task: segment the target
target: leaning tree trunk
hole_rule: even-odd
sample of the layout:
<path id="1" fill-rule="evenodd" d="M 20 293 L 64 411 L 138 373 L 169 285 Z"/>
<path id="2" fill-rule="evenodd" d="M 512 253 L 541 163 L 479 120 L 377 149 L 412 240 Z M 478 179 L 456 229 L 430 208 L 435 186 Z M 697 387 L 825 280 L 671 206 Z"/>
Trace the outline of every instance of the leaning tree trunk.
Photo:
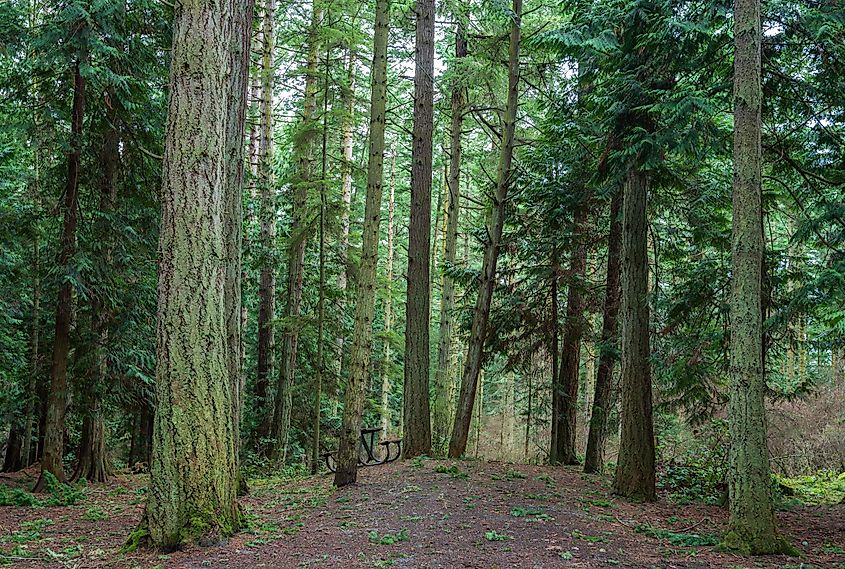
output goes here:
<path id="1" fill-rule="evenodd" d="M 269 435 L 268 386 L 274 370 L 274 352 L 275 348 L 273 324 L 275 317 L 275 301 L 276 287 L 275 272 L 276 206 L 272 161 L 272 146 L 273 120 L 272 103 L 274 64 L 274 34 L 275 0 L 266 0 L 262 13 L 261 35 L 262 41 L 262 54 L 260 66 L 260 78 L 259 125 L 257 137 L 257 159 L 256 170 L 260 200 L 260 245 L 258 258 L 260 267 L 259 284 L 258 334 L 256 368 L 255 403 L 257 416 L 262 419 L 258 433 L 259 439 Z"/>
<path id="2" fill-rule="evenodd" d="M 730 366 L 731 386 L 728 410 L 730 439 L 729 465 L 728 472 L 730 516 L 722 547 L 748 554 L 768 554 L 790 551 L 790 546 L 778 535 L 773 510 L 765 406 L 765 375 L 763 363 L 762 285 L 764 246 L 762 207 L 761 92 L 761 25 L 760 0 L 737 0 L 735 7 L 733 194 Z"/>
<path id="3" fill-rule="evenodd" d="M 512 163 L 518 100 L 519 68 L 519 49 L 520 45 L 522 0 L 513 0 L 514 14 L 510 34 L 507 105 L 504 117 L 496 187 L 494 195 L 483 259 L 479 292 L 473 314 L 469 344 L 462 377 L 461 387 L 449 449 L 449 457 L 458 458 L 465 452 L 469 433 L 482 359 L 490 308 L 495 281 L 499 247 L 503 231 L 506 201 L 512 174 Z"/>
<path id="4" fill-rule="evenodd" d="M 231 167 L 237 144 L 234 134 L 240 129 L 242 144 L 243 126 L 229 124 L 244 117 L 244 92 L 236 87 L 246 73 L 238 67 L 247 55 L 248 35 L 251 7 L 246 3 L 221 3 L 214 0 L 178 4 L 175 11 L 168 117 L 163 167 L 162 208 L 159 254 L 157 349 L 157 402 L 149 493 L 142 531 L 155 547 L 169 549 L 194 541 L 213 542 L 237 530 L 241 523 L 238 505 L 237 416 L 238 378 L 233 366 L 240 361 L 240 345 L 231 346 L 237 335 L 232 325 L 240 322 L 240 309 L 230 290 L 241 271 L 229 257 L 233 241 L 240 243 L 232 190 L 241 182 Z"/>
<path id="5" fill-rule="evenodd" d="M 334 483 L 339 487 L 356 482 L 359 439 L 372 345 L 373 325 L 375 310 L 376 278 L 383 176 L 385 117 L 387 85 L 387 48 L 389 24 L 389 0 L 377 0 L 374 39 L 371 108 L 367 195 L 366 199 L 361 260 L 357 275 L 357 297 L 350 363 L 350 373 L 345 392 L 343 415 Z"/>
<path id="6" fill-rule="evenodd" d="M 47 411 L 43 457 L 41 463 L 41 474 L 34 488 L 36 492 L 45 491 L 48 473 L 63 482 L 65 478 L 62 462 L 64 452 L 65 416 L 68 396 L 67 369 L 70 335 L 73 317 L 73 291 L 71 282 L 64 278 L 59 288 L 55 319 L 55 330 Z M 74 73 L 70 149 L 67 162 L 67 176 L 64 189 L 63 213 L 64 217 L 60 250 L 57 264 L 62 271 L 66 271 L 76 252 L 76 232 L 78 220 L 78 199 L 86 80 L 79 69 L 86 59 L 84 55 L 75 62 Z"/>
<path id="7" fill-rule="evenodd" d="M 610 209 L 610 228 L 608 240 L 608 249 L 605 296 L 602 333 L 598 368 L 584 464 L 584 473 L 602 473 L 604 466 L 604 449 L 607 432 L 607 424 L 611 406 L 612 380 L 613 370 L 617 357 L 617 328 L 620 292 L 620 257 L 622 241 L 622 227 L 620 219 L 622 192 L 618 191 L 612 199 Z"/>
<path id="8" fill-rule="evenodd" d="M 579 463 L 576 448 L 576 430 L 581 343 L 584 317 L 583 284 L 586 268 L 587 245 L 584 235 L 587 218 L 587 203 L 580 203 L 574 213 L 573 236 L 576 241 L 570 263 L 570 283 L 568 287 L 566 317 L 564 326 L 560 367 L 553 397 L 557 398 L 558 402 L 556 406 L 557 414 L 551 419 L 558 424 L 551 442 L 550 463 L 555 464 L 575 465 Z"/>
<path id="9" fill-rule="evenodd" d="M 430 250 L 433 116 L 434 0 L 418 0 L 416 4 L 416 32 L 414 113 L 411 178 L 411 207 L 409 227 L 404 377 L 404 453 L 405 458 L 428 454 L 431 450 L 431 431 L 429 401 L 430 348 L 429 343 L 430 315 Z"/>
<path id="10" fill-rule="evenodd" d="M 624 187 L 623 206 L 622 278 L 621 391 L 622 400 L 620 449 L 613 485 L 614 493 L 631 498 L 649 501 L 656 500 L 655 477 L 655 455 L 650 364 L 647 233 L 647 201 L 649 178 L 632 165 L 629 169 Z"/>
<path id="11" fill-rule="evenodd" d="M 450 374 L 452 335 L 454 325 L 453 314 L 455 299 L 455 283 L 448 271 L 455 264 L 460 202 L 461 138 L 462 121 L 465 103 L 464 88 L 457 80 L 452 88 L 451 98 L 450 159 L 448 178 L 448 190 L 447 215 L 443 264 L 445 268 L 442 278 L 438 343 L 438 359 L 435 377 L 435 398 L 433 414 L 433 439 L 437 448 L 447 445 L 451 402 L 451 387 Z M 463 24 L 458 23 L 455 35 L 455 59 L 466 57 L 467 45 Z"/>
<path id="12" fill-rule="evenodd" d="M 283 335 L 279 377 L 275 399 L 272 434 L 274 441 L 269 453 L 270 457 L 279 457 L 284 462 L 287 456 L 292 400 L 292 390 L 296 373 L 299 332 L 297 321 L 300 317 L 303 288 L 305 247 L 308 239 L 307 224 L 308 191 L 313 182 L 314 166 L 314 149 L 317 131 L 313 125 L 316 114 L 319 44 L 318 36 L 322 20 L 322 10 L 319 0 L 312 2 L 312 17 L 309 31 L 307 65 L 302 116 L 296 151 L 297 169 L 293 190 L 291 237 L 288 252 L 287 300 L 284 314 L 288 322 Z"/>

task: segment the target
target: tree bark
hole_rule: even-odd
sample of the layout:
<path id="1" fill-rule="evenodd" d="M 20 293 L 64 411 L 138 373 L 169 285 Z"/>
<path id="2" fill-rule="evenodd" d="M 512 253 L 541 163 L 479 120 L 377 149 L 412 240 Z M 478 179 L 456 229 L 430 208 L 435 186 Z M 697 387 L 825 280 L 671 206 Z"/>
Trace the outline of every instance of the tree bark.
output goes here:
<path id="1" fill-rule="evenodd" d="M 624 187 L 623 205 L 622 280 L 621 388 L 622 398 L 620 450 L 613 485 L 614 493 L 634 499 L 652 501 L 656 499 L 655 476 L 655 449 L 654 442 L 650 359 L 647 235 L 648 229 L 647 214 L 648 176 L 631 164 Z"/>
<path id="2" fill-rule="evenodd" d="M 69 279 L 62 279 L 59 289 L 55 317 L 55 329 L 47 412 L 44 447 L 40 476 L 34 488 L 35 493 L 46 490 L 46 473 L 52 474 L 58 480 L 64 483 L 65 477 L 62 462 L 64 452 L 65 416 L 68 400 L 67 366 L 70 343 L 70 332 L 73 321 L 73 286 Z M 77 252 L 76 233 L 78 221 L 78 198 L 86 81 L 80 70 L 87 57 L 83 54 L 77 59 L 74 70 L 70 149 L 67 161 L 67 176 L 64 189 L 63 220 L 60 249 L 57 265 L 65 273 Z"/>
<path id="3" fill-rule="evenodd" d="M 312 5 L 312 16 L 309 31 L 307 64 L 303 110 L 297 147 L 295 151 L 297 157 L 296 176 L 293 186 L 293 204 L 291 232 L 291 240 L 288 251 L 287 300 L 285 310 L 285 316 L 288 322 L 283 334 L 279 378 L 275 400 L 272 435 L 274 442 L 269 456 L 281 458 L 282 462 L 286 461 L 288 444 L 292 401 L 292 391 L 297 369 L 298 333 L 299 327 L 296 321 L 300 318 L 303 288 L 305 248 L 308 240 L 307 229 L 307 204 L 308 192 L 313 183 L 314 165 L 314 148 L 318 131 L 313 127 L 316 114 L 319 43 L 318 36 L 322 22 L 322 9 L 320 0 L 315 0 Z"/>
<path id="4" fill-rule="evenodd" d="M 519 70 L 519 51 L 520 45 L 522 0 L 513 0 L 513 19 L 510 34 L 507 105 L 504 117 L 496 186 L 488 228 L 488 237 L 485 244 L 480 286 L 472 321 L 469 344 L 466 357 L 454 425 L 449 447 L 449 457 L 458 459 L 465 451 L 469 432 L 479 375 L 482 366 L 484 342 L 486 337 L 491 301 L 494 288 L 499 247 L 503 231 L 506 202 L 511 181 L 513 152 L 518 100 Z"/>
<path id="5" fill-rule="evenodd" d="M 273 324 L 275 317 L 275 298 L 276 290 L 275 269 L 276 205 L 272 163 L 272 142 L 273 128 L 272 95 L 274 67 L 274 36 L 275 0 L 266 0 L 263 7 L 261 24 L 262 52 L 260 67 L 260 89 L 258 141 L 256 170 L 258 181 L 260 201 L 260 253 L 258 257 L 260 262 L 257 358 L 255 396 L 256 415 L 262 419 L 258 433 L 260 439 L 269 435 L 268 386 L 274 370 L 274 354 L 275 348 Z"/>
<path id="6" fill-rule="evenodd" d="M 586 230 L 587 214 L 587 203 L 580 203 L 574 213 L 573 236 L 576 242 L 570 262 L 570 283 L 568 287 L 566 316 L 564 328 L 559 375 L 553 396 L 558 399 L 557 412 L 553 419 L 557 424 L 551 444 L 550 455 L 550 463 L 555 464 L 575 465 L 579 463 L 576 448 L 576 430 L 581 345 L 584 323 L 583 281 L 586 269 L 587 244 L 583 234 Z"/>
<path id="7" fill-rule="evenodd" d="M 142 529 L 153 546 L 167 550 L 189 542 L 214 543 L 239 528 L 237 438 L 240 347 L 239 338 L 240 308 L 234 287 L 240 277 L 239 256 L 229 257 L 235 244 L 240 248 L 239 220 L 234 190 L 242 183 L 242 154 L 246 75 L 241 66 L 248 55 L 251 4 L 233 1 L 201 0 L 176 6 L 163 175 L 158 296 L 157 355 L 157 395 L 149 495 Z"/>
<path id="8" fill-rule="evenodd" d="M 414 113 L 411 178 L 411 206 L 409 228 L 405 346 L 404 387 L 404 433 L 403 454 L 407 458 L 431 453 L 431 432 L 429 398 L 430 349 L 429 338 L 430 316 L 430 255 L 433 119 L 434 0 L 416 0 L 416 36 L 414 92 Z"/>
<path id="9" fill-rule="evenodd" d="M 777 532 L 772 500 L 765 406 L 765 374 L 763 364 L 762 282 L 764 250 L 762 196 L 761 110 L 762 106 L 761 73 L 761 17 L 759 0 L 736 0 L 734 16 L 734 40 L 735 44 L 734 77 L 733 208 L 730 364 L 731 388 L 728 408 L 730 443 L 728 478 L 730 501 L 730 515 L 727 533 L 722 544 L 724 548 L 748 554 L 767 554 L 787 552 L 790 548 Z"/>
<path id="10" fill-rule="evenodd" d="M 384 304 L 384 324 L 385 336 L 383 362 L 381 372 L 381 427 L 384 434 L 389 433 L 391 426 L 390 397 L 392 390 L 392 354 L 391 337 L 393 322 L 393 289 L 394 267 L 395 211 L 395 172 L 396 152 L 395 143 L 391 155 L 391 162 L 389 190 L 387 239 L 387 258 L 386 269 L 387 283 Z"/>
<path id="11" fill-rule="evenodd" d="M 612 199 L 610 209 L 610 228 L 608 240 L 608 251 L 603 322 L 598 368 L 584 464 L 584 473 L 601 473 L 604 468 L 604 450 L 607 433 L 607 422 L 611 407 L 611 400 L 613 369 L 617 359 L 617 329 L 620 294 L 620 275 L 622 236 L 622 226 L 620 218 L 623 191 L 619 190 Z"/>
<path id="12" fill-rule="evenodd" d="M 446 445 L 449 437 L 449 421 L 451 414 L 451 380 L 450 376 L 452 339 L 454 323 L 453 314 L 455 299 L 455 284 L 447 269 L 442 276 L 438 341 L 438 359 L 435 377 L 435 402 L 433 416 L 433 442 L 438 449 Z M 451 98 L 450 159 L 448 174 L 448 191 L 447 214 L 443 265 L 448 269 L 455 264 L 460 204 L 461 138 L 462 120 L 465 103 L 464 89 L 457 80 L 452 88 Z M 463 24 L 458 22 L 455 34 L 455 57 L 459 60 L 467 55 L 467 45 Z"/>
<path id="13" fill-rule="evenodd" d="M 389 0 L 377 0 L 374 28 L 368 176 L 361 258 L 357 276 L 357 296 L 350 362 L 350 373 L 345 392 L 343 414 L 334 484 L 339 487 L 354 483 L 357 478 L 357 467 L 359 439 L 372 345 L 373 325 L 375 310 L 376 276 L 378 257 L 379 232 L 383 177 L 385 117 L 387 90 L 387 50 L 389 23 Z"/>

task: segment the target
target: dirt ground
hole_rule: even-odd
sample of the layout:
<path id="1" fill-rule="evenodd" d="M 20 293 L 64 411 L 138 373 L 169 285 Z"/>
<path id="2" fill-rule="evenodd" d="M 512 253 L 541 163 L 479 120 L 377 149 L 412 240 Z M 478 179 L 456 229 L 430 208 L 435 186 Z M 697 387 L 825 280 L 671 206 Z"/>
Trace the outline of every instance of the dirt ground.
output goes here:
<path id="1" fill-rule="evenodd" d="M 120 548 L 141 517 L 146 479 L 142 476 L 120 475 L 107 484 L 88 487 L 86 499 L 73 507 L 0 507 L 0 563 L 22 568 L 276 568 L 314 567 L 337 568 L 393 567 L 432 568 L 605 568 L 615 566 L 641 568 L 716 568 L 845 569 L 845 506 L 801 507 L 777 513 L 782 532 L 803 552 L 802 558 L 772 557 L 749 559 L 715 552 L 711 544 L 724 528 L 727 512 L 717 507 L 676 505 L 663 498 L 655 504 L 630 504 L 610 496 L 607 477 L 583 475 L 575 469 L 468 461 L 464 462 L 417 460 L 361 470 L 357 486 L 334 490 L 328 474 L 296 481 L 256 480 L 243 502 L 251 528 L 229 539 L 225 545 L 206 548 L 193 547 L 167 555 L 149 551 L 121 555 Z M 3 485 L 28 483 L 27 473 L 0 478 Z"/>

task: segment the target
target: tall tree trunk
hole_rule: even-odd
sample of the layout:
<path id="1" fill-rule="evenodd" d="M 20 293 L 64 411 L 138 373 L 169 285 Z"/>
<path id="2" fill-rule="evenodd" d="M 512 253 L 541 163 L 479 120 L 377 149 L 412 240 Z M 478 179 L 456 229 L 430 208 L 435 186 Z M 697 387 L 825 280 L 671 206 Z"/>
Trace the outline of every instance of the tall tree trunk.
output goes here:
<path id="1" fill-rule="evenodd" d="M 105 425 L 102 415 L 100 396 L 92 393 L 88 398 L 84 412 L 77 468 L 70 479 L 75 482 L 84 479 L 90 482 L 106 482 L 112 473 L 106 448 L 106 438 Z"/>
<path id="2" fill-rule="evenodd" d="M 411 206 L 409 228 L 404 373 L 404 456 L 407 458 L 431 453 L 431 431 L 429 401 L 430 348 L 429 341 L 430 311 L 430 247 L 433 125 L 434 0 L 416 0 L 416 32 L 414 98 L 414 113 L 411 178 Z"/>
<path id="3" fill-rule="evenodd" d="M 558 399 L 557 413 L 552 419 L 557 423 L 556 436 L 552 438 L 550 460 L 552 464 L 574 465 L 579 463 L 576 448 L 576 430 L 581 341 L 584 317 L 583 284 L 586 268 L 587 245 L 583 234 L 586 230 L 587 214 L 587 203 L 580 203 L 574 213 L 573 236 L 576 241 L 570 262 L 570 283 L 568 287 L 566 316 L 564 328 L 559 375 L 554 394 Z"/>
<path id="4" fill-rule="evenodd" d="M 240 306 L 235 286 L 240 278 L 239 255 L 231 249 L 241 247 L 239 213 L 241 173 L 246 80 L 245 61 L 248 55 L 251 4 L 202 0 L 176 6 L 163 174 L 157 333 L 157 401 L 149 494 L 142 531 L 147 531 L 151 545 L 168 550 L 193 541 L 212 542 L 239 529 L 237 437 L 240 348 L 239 338 Z"/>
<path id="5" fill-rule="evenodd" d="M 584 473 L 601 473 L 604 467 L 604 449 L 607 432 L 607 422 L 611 407 L 611 400 L 613 369 L 617 359 L 617 328 L 620 294 L 620 275 L 622 236 L 622 226 L 620 218 L 623 191 L 619 190 L 612 199 L 610 209 L 610 227 L 608 241 L 608 249 L 605 296 L 602 331 L 598 368 L 584 464 Z"/>
<path id="6" fill-rule="evenodd" d="M 350 372 L 344 398 L 344 406 L 334 482 L 336 486 L 341 487 L 356 482 L 359 439 L 372 345 L 373 325 L 375 310 L 376 278 L 383 176 L 385 117 L 387 89 L 387 50 L 389 23 L 389 0 L 377 0 L 374 26 L 368 172 L 367 191 L 360 265 L 357 274 L 357 296 L 350 362 Z"/>
<path id="7" fill-rule="evenodd" d="M 12 425 L 10 428 L 6 445 L 6 451 L 1 472 L 17 472 L 23 468 L 22 451 L 22 437 L 20 429 L 13 420 Z"/>
<path id="8" fill-rule="evenodd" d="M 433 438 L 435 446 L 439 449 L 447 444 L 449 433 L 449 421 L 451 414 L 451 381 L 450 372 L 452 340 L 454 323 L 453 314 L 455 299 L 455 286 L 453 278 L 445 271 L 442 277 L 438 342 L 438 359 L 435 377 L 435 402 L 433 414 Z M 461 139 L 462 121 L 465 103 L 464 89 L 457 80 L 452 88 L 451 98 L 450 157 L 448 176 L 448 190 L 447 215 L 443 265 L 448 268 L 455 264 L 460 204 Z M 458 22 L 455 34 L 455 57 L 459 60 L 467 55 L 467 45 L 463 24 Z"/>
<path id="9" fill-rule="evenodd" d="M 275 0 L 266 0 L 263 7 L 261 24 L 262 54 L 260 66 L 260 80 L 259 125 L 257 139 L 257 160 L 256 169 L 260 199 L 260 251 L 258 256 L 260 267 L 259 286 L 258 333 L 255 394 L 255 412 L 262 420 L 258 430 L 259 439 L 269 436 L 268 386 L 274 370 L 274 354 L 275 348 L 273 324 L 275 317 L 275 301 L 276 287 L 275 270 L 276 204 L 272 160 L 273 113 L 272 104 L 274 65 L 274 38 Z"/>
<path id="10" fill-rule="evenodd" d="M 730 441 L 728 478 L 730 510 L 728 532 L 724 538 L 723 547 L 749 554 L 767 554 L 785 552 L 790 548 L 778 535 L 773 510 L 765 408 L 764 404 L 765 384 L 763 356 L 762 294 L 761 289 L 764 248 L 762 209 L 761 88 L 761 23 L 760 0 L 736 0 L 734 15 L 734 115 L 732 261 L 730 363 L 731 386 L 728 410 Z"/>
<path id="11" fill-rule="evenodd" d="M 314 165 L 314 149 L 317 131 L 313 124 L 316 116 L 319 43 L 319 33 L 322 25 L 323 13 L 320 0 L 313 0 L 309 31 L 307 64 L 303 110 L 296 152 L 296 177 L 293 187 L 293 203 L 291 237 L 288 252 L 287 300 L 285 310 L 287 324 L 283 335 L 279 379 L 275 400 L 272 435 L 274 442 L 269 456 L 281 458 L 282 462 L 286 462 L 292 403 L 292 391 L 296 374 L 299 326 L 297 322 L 300 316 L 303 287 L 305 249 L 308 240 L 307 225 L 308 192 L 313 183 Z"/>
<path id="12" fill-rule="evenodd" d="M 55 330 L 47 411 L 44 448 L 40 476 L 34 488 L 37 493 L 46 489 L 46 473 L 50 473 L 64 483 L 65 477 L 62 462 L 64 451 L 65 417 L 68 400 L 67 367 L 73 314 L 73 291 L 71 281 L 63 279 L 59 288 L 55 319 Z M 67 271 L 77 250 L 76 237 L 79 204 L 78 199 L 86 81 L 80 70 L 81 66 L 87 59 L 83 53 L 77 60 L 74 70 L 70 149 L 67 161 L 67 176 L 64 189 L 63 213 L 64 217 L 60 250 L 57 264 L 62 271 Z"/>
<path id="13" fill-rule="evenodd" d="M 150 465 L 154 417 L 152 405 L 146 400 L 141 400 L 137 413 L 133 422 L 133 430 L 128 462 L 131 467 L 139 463 Z"/>
<path id="14" fill-rule="evenodd" d="M 28 467 L 34 459 L 32 455 L 32 444 L 33 432 L 37 419 L 36 415 L 37 385 L 39 366 L 40 334 L 40 299 L 41 295 L 40 260 L 40 241 L 37 227 L 33 247 L 33 301 L 30 344 L 30 372 L 24 421 L 21 452 L 23 469 Z M 36 163 L 36 179 L 38 176 L 38 167 Z M 38 194 L 36 194 L 36 202 L 39 202 Z M 40 190 L 36 187 L 36 193 Z"/>
<path id="15" fill-rule="evenodd" d="M 381 372 L 381 427 L 385 435 L 389 432 L 391 426 L 390 395 L 392 391 L 391 373 L 392 369 L 392 354 L 391 337 L 393 322 L 393 289 L 394 267 L 395 211 L 395 175 L 396 149 L 395 142 L 391 155 L 391 163 L 389 189 L 387 240 L 387 261 L 386 265 L 387 281 L 384 304 L 384 324 L 385 336 L 383 362 Z"/>
<path id="16" fill-rule="evenodd" d="M 510 34 L 507 104 L 504 119 L 496 184 L 484 253 L 479 291 L 473 314 L 470 336 L 452 434 L 449 447 L 449 457 L 458 458 L 465 452 L 481 365 L 492 296 L 495 284 L 496 268 L 503 229 L 507 196 L 511 181 L 513 152 L 518 100 L 519 68 L 519 51 L 520 45 L 522 0 L 513 0 L 513 19 Z"/>
<path id="17" fill-rule="evenodd" d="M 625 181 L 623 201 L 622 273 L 621 394 L 622 398 L 620 450 L 613 485 L 614 493 L 631 498 L 649 501 L 656 500 L 655 475 L 655 449 L 654 442 L 650 358 L 647 237 L 648 227 L 647 216 L 648 176 L 631 164 Z"/>

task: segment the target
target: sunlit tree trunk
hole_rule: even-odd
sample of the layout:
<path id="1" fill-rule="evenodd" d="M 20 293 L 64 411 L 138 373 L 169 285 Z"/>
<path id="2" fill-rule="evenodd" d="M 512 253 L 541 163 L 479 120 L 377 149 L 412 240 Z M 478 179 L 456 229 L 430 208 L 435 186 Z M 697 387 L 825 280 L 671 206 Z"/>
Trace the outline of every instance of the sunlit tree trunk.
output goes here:
<path id="1" fill-rule="evenodd" d="M 473 315 L 469 341 L 453 429 L 449 446 L 449 456 L 453 458 L 460 457 L 466 449 L 482 358 L 492 296 L 495 285 L 496 268 L 503 229 L 507 196 L 511 181 L 513 152 L 518 100 L 519 68 L 519 58 L 522 0 L 513 0 L 513 18 L 510 35 L 507 103 L 503 125 L 496 185 L 488 228 L 488 236 L 485 246 L 478 294 Z"/>
<path id="2" fill-rule="evenodd" d="M 732 261 L 730 361 L 731 389 L 728 409 L 730 442 L 728 477 L 730 513 L 728 531 L 722 544 L 724 548 L 748 554 L 765 554 L 787 552 L 788 545 L 777 533 L 771 493 L 771 474 L 767 444 L 767 428 L 764 402 L 765 378 L 763 362 L 762 283 L 764 248 L 762 208 L 762 156 L 761 23 L 760 0 L 736 0 L 734 15 L 734 117 Z"/>
<path id="3" fill-rule="evenodd" d="M 438 342 L 438 358 L 435 376 L 435 398 L 433 414 L 433 439 L 435 446 L 439 449 L 447 444 L 449 434 L 451 411 L 451 356 L 454 321 L 453 313 L 455 302 L 455 286 L 453 278 L 448 274 L 448 269 L 455 264 L 460 206 L 461 140 L 462 121 L 465 104 L 464 89 L 457 80 L 451 93 L 450 159 L 448 177 L 447 217 L 444 239 L 444 254 L 443 263 L 447 269 L 442 277 Z M 466 57 L 467 45 L 463 24 L 458 23 L 455 35 L 455 59 Z"/>
<path id="4" fill-rule="evenodd" d="M 599 349 L 599 358 L 584 466 L 584 471 L 588 473 L 601 473 L 604 467 L 604 450 L 607 432 L 607 422 L 611 407 L 611 401 L 613 370 L 617 359 L 617 328 L 620 294 L 620 275 L 622 236 L 622 226 L 620 217 L 622 202 L 622 191 L 618 191 L 611 200 L 605 295 L 601 342 Z"/>
<path id="5" fill-rule="evenodd" d="M 620 449 L 613 484 L 614 493 L 631 498 L 649 501 L 656 500 L 655 475 L 655 457 L 650 360 L 647 236 L 648 229 L 647 214 L 648 176 L 632 165 L 629 169 L 624 187 L 623 205 L 622 270 L 621 395 L 622 399 Z"/>
<path id="6" fill-rule="evenodd" d="M 334 479 L 335 486 L 341 487 L 356 482 L 359 439 L 372 345 L 373 325 L 374 320 L 381 202 L 383 185 L 383 174 L 385 118 L 387 87 L 387 47 L 389 24 L 389 0 L 377 0 L 373 40 L 372 85 L 370 112 L 370 129 L 368 175 L 361 258 L 357 276 L 357 295 L 350 361 L 350 373 L 345 392 L 343 416 L 337 456 L 337 467 Z"/>
<path id="7" fill-rule="evenodd" d="M 394 268 L 395 212 L 395 172 L 396 152 L 395 143 L 391 155 L 388 210 L 387 245 L 387 252 L 386 273 L 387 281 L 384 304 L 384 326 L 385 334 L 383 362 L 381 368 L 381 427 L 384 434 L 389 433 L 391 425 L 390 395 L 392 391 L 392 380 L 391 376 L 392 364 L 392 349 L 390 336 L 392 332 L 393 320 L 393 290 Z"/>

